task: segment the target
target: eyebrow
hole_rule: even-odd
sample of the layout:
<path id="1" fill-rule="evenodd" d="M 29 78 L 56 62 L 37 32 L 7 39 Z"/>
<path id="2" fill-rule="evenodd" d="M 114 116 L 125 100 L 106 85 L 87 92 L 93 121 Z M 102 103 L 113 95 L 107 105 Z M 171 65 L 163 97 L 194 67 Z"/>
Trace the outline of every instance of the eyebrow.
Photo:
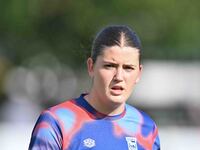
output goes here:
<path id="1" fill-rule="evenodd" d="M 108 63 L 110 64 L 119 65 L 117 63 L 109 61 L 103 61 L 104 64 Z M 124 64 L 125 66 L 129 66 L 136 67 L 138 65 L 130 64 Z"/>

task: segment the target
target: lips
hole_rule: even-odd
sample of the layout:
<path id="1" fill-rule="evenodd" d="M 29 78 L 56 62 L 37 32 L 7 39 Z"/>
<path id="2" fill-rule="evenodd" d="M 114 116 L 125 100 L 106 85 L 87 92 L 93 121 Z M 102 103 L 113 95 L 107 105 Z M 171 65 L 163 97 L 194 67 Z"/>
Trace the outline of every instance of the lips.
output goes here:
<path id="1" fill-rule="evenodd" d="M 112 87 L 111 88 L 111 94 L 116 96 L 121 95 L 124 89 L 122 86 L 114 86 Z"/>
<path id="2" fill-rule="evenodd" d="M 123 90 L 123 87 L 121 86 L 114 86 L 110 89 L 117 90 Z"/>

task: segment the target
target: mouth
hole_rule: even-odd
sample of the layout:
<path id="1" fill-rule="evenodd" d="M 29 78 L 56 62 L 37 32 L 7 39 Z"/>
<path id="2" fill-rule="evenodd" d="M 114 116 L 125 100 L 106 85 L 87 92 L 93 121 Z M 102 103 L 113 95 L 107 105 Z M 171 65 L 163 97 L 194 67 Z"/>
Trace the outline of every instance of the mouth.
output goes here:
<path id="1" fill-rule="evenodd" d="M 121 86 L 114 86 L 110 89 L 115 90 L 122 90 L 125 89 Z"/>
<path id="2" fill-rule="evenodd" d="M 121 95 L 124 89 L 122 86 L 114 86 L 112 87 L 111 88 L 111 94 L 116 96 Z"/>

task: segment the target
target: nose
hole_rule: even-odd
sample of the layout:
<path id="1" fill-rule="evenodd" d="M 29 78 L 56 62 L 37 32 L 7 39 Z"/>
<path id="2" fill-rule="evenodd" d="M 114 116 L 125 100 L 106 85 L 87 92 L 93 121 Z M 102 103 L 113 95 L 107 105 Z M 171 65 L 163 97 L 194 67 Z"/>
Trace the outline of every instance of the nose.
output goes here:
<path id="1" fill-rule="evenodd" d="M 117 68 L 115 74 L 114 79 L 117 81 L 122 81 L 123 79 L 123 70 L 121 68 Z"/>

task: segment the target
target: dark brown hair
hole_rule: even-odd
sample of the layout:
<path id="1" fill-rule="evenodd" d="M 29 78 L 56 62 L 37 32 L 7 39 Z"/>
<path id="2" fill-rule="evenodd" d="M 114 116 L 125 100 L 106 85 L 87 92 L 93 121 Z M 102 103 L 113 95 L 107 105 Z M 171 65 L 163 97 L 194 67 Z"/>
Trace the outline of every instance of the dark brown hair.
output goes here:
<path id="1" fill-rule="evenodd" d="M 91 54 L 91 58 L 92 58 L 94 63 L 95 63 L 98 56 L 101 55 L 102 51 L 107 47 L 115 46 L 116 45 L 121 47 L 125 46 L 126 47 L 131 47 L 136 48 L 140 51 L 139 52 L 141 56 L 141 43 L 139 38 L 135 32 L 130 28 L 128 26 L 122 25 L 111 25 L 113 26 L 108 26 L 102 29 L 96 36 L 96 37 L 93 42 Z"/>

